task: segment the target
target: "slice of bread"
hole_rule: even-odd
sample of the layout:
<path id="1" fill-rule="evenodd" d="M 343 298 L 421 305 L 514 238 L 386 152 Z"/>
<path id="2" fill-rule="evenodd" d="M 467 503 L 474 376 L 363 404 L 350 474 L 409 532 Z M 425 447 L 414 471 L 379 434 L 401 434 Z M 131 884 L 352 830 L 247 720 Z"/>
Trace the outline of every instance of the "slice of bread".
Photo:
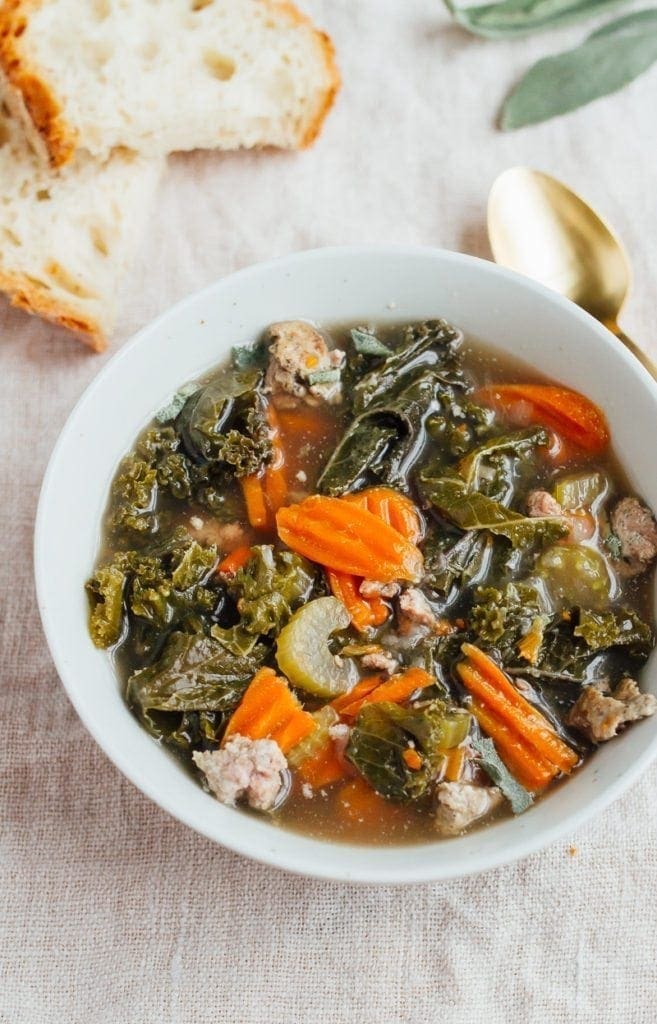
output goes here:
<path id="1" fill-rule="evenodd" d="M 340 84 L 331 41 L 287 0 L 5 0 L 0 9 L 0 67 L 12 94 L 12 111 L 19 112 L 40 140 L 54 166 L 64 165 L 80 147 L 103 158 L 115 147 L 122 146 L 153 156 L 179 150 L 271 146 L 296 149 L 314 141 Z"/>
<path id="2" fill-rule="evenodd" d="M 26 141 L 21 124 L 9 116 L 6 104 L 0 104 L 0 290 L 8 294 L 13 304 L 80 333 L 89 346 L 102 351 L 114 321 L 117 290 L 140 240 L 150 204 L 155 192 L 164 161 L 118 150 L 103 163 L 82 152 L 65 168 L 54 172 L 37 156 Z"/>

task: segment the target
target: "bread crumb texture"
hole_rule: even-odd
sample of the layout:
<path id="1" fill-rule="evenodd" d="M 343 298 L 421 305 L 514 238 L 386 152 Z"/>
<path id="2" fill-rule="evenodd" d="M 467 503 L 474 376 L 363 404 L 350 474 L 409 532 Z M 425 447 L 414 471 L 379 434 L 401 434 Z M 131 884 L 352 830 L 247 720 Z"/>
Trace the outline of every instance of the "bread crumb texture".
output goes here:
<path id="1" fill-rule="evenodd" d="M 0 64 L 10 88 L 13 108 L 56 166 L 65 165 L 80 148 L 104 159 L 118 145 L 149 155 L 160 155 L 179 150 L 273 146 L 287 149 L 307 146 L 315 139 L 334 100 L 340 81 L 331 40 L 291 3 L 270 0 L 85 0 L 8 0 L 0 12 Z"/>

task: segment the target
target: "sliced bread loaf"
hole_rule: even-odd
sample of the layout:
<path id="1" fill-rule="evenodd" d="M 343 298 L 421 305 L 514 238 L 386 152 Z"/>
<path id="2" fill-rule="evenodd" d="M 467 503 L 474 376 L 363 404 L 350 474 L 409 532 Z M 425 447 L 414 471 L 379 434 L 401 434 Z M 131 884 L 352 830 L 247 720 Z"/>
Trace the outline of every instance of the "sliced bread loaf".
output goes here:
<path id="1" fill-rule="evenodd" d="M 13 304 L 80 333 L 90 346 L 101 351 L 114 320 L 117 291 L 138 244 L 164 161 L 119 151 L 103 162 L 82 153 L 61 171 L 52 171 L 29 147 L 20 124 L 10 117 L 5 103 L 0 106 L 0 289 L 9 295 Z"/>
<path id="2" fill-rule="evenodd" d="M 5 0 L 0 9 L 0 66 L 12 93 L 12 107 L 40 138 L 54 166 L 65 164 L 80 147 L 102 158 L 118 145 L 153 156 L 177 150 L 271 146 L 296 149 L 314 141 L 340 83 L 330 39 L 286 0 Z"/>

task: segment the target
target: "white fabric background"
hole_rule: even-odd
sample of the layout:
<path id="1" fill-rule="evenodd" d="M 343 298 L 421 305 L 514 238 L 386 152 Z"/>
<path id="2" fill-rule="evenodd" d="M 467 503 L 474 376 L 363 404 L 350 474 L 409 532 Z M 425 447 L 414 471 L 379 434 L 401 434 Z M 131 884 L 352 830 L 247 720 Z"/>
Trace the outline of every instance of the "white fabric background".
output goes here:
<path id="1" fill-rule="evenodd" d="M 52 445 L 74 402 L 108 357 L 91 356 L 66 335 L 3 305 L 0 309 L 0 503 L 0 666 L 0 1021 L 4 1024 L 271 1024 L 439 1024 L 516 1024 L 655 1024 L 656 1006 L 657 767 L 598 821 L 573 837 L 574 857 L 565 841 L 515 866 L 464 881 L 399 890 L 326 884 L 287 876 L 232 855 L 171 820 L 123 779 L 87 735 L 64 695 L 42 639 L 32 583 L 31 536 L 39 485 Z M 508 85 L 535 57 L 584 36 L 585 28 L 514 44 L 474 41 L 451 26 L 438 0 L 307 0 L 306 6 L 334 36 L 346 84 L 317 146 L 305 154 L 200 154 L 172 159 L 138 264 L 129 283 L 113 351 L 137 328 L 186 293 L 253 261 L 302 248 L 336 243 L 390 241 L 427 243 L 488 256 L 483 226 L 487 191 L 496 173 L 513 163 L 532 163 L 569 181 L 610 217 L 627 243 L 637 275 L 624 326 L 654 352 L 657 257 L 656 121 L 657 69 L 623 93 L 562 120 L 512 135 L 496 132 L 492 119 Z"/>

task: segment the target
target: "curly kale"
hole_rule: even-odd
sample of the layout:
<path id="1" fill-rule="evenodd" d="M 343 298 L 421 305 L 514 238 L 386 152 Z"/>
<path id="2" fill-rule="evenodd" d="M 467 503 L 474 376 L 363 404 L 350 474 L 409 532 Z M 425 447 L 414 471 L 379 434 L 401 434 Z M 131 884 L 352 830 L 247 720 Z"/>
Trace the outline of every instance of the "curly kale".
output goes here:
<path id="1" fill-rule="evenodd" d="M 240 625 L 250 634 L 262 636 L 272 634 L 277 635 L 289 619 L 296 608 L 310 597 L 316 582 L 316 571 L 309 562 L 288 550 L 277 551 L 270 544 L 253 547 L 252 555 L 244 567 L 238 571 L 228 585 L 229 592 L 236 602 L 240 618 Z"/>
<path id="2" fill-rule="evenodd" d="M 153 465 L 132 455 L 123 461 L 121 471 L 112 486 L 114 505 L 111 521 L 112 527 L 118 531 L 130 531 L 142 536 L 156 533 L 158 526 L 158 517 L 155 510 L 157 495 L 157 472 Z"/>
<path id="3" fill-rule="evenodd" d="M 216 547 L 204 548 L 187 537 L 176 533 L 173 538 L 150 555 L 133 550 L 116 553 L 110 563 L 100 566 L 87 586 L 91 607 L 90 628 L 96 646 L 107 647 L 116 644 L 126 625 L 130 626 L 129 633 L 131 643 L 139 645 L 141 653 L 145 654 L 161 643 L 171 631 L 181 627 L 191 632 L 204 630 L 206 618 L 212 614 L 220 598 L 218 586 L 211 575 L 217 560 Z"/>
<path id="4" fill-rule="evenodd" d="M 142 710 L 175 711 L 179 712 L 200 711 L 228 712 L 236 706 L 248 684 L 267 654 L 267 648 L 260 644 L 247 655 L 236 655 L 217 639 L 203 635 L 175 632 L 171 636 L 160 658 L 154 664 L 132 674 L 128 682 L 127 695 L 129 703 Z"/>
<path id="5" fill-rule="evenodd" d="M 123 621 L 123 596 L 126 579 L 126 574 L 118 565 L 108 564 L 97 569 L 94 577 L 87 582 L 86 587 L 90 603 L 89 629 L 95 647 L 108 648 L 116 644 L 121 636 Z"/>

